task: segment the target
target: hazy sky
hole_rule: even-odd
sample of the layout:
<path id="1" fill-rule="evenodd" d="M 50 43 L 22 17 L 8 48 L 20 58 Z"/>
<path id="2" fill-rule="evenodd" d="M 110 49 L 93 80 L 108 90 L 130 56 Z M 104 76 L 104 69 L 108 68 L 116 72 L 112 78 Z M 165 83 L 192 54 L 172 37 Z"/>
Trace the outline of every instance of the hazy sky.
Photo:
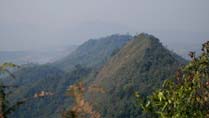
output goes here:
<path id="1" fill-rule="evenodd" d="M 209 0 L 0 0 L 0 50 L 33 50 L 72 45 L 73 44 L 79 44 L 91 38 L 95 38 L 116 33 L 128 33 L 134 34 L 144 32 L 153 34 L 160 38 L 165 44 L 172 45 L 182 42 L 188 42 L 192 43 L 204 41 L 209 39 Z"/>

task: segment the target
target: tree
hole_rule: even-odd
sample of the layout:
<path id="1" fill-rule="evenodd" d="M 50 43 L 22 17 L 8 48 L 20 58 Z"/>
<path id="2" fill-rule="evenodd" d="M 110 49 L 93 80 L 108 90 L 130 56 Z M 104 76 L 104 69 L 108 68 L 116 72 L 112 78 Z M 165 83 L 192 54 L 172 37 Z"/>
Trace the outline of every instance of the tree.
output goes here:
<path id="1" fill-rule="evenodd" d="M 75 101 L 75 105 L 69 110 L 67 112 L 63 112 L 62 117 L 65 118 L 85 118 L 89 117 L 90 118 L 101 118 L 101 114 L 99 112 L 95 111 L 92 105 L 92 104 L 85 100 L 84 94 L 88 91 L 89 92 L 95 91 L 101 93 L 105 93 L 105 90 L 102 88 L 95 85 L 89 86 L 90 87 L 85 87 L 83 83 L 81 82 L 78 83 L 70 86 L 68 90 L 70 96 L 74 97 Z"/>
<path id="2" fill-rule="evenodd" d="M 137 100 L 138 102 L 145 114 L 148 114 L 152 116 L 164 118 L 195 118 L 199 117 L 200 118 L 209 117 L 209 41 L 202 45 L 202 54 L 198 57 L 195 56 L 195 52 L 190 52 L 189 56 L 190 56 L 192 60 L 185 66 L 178 70 L 175 78 L 164 81 L 162 88 L 157 90 L 151 95 L 146 98 L 144 98 L 138 93 L 136 93 Z"/>
<path id="3" fill-rule="evenodd" d="M 10 112 L 12 111 L 18 106 L 24 102 L 25 101 L 20 101 L 15 103 L 14 105 L 10 106 L 7 100 L 8 90 L 8 89 L 12 87 L 13 88 L 17 86 L 11 85 L 4 85 L 3 82 L 0 82 L 0 118 L 7 118 L 8 114 L 12 113 Z M 8 74 L 13 78 L 15 78 L 15 77 L 9 70 L 9 69 L 17 67 L 20 67 L 12 63 L 5 63 L 1 65 L 0 66 L 0 73 L 1 75 Z"/>
<path id="4" fill-rule="evenodd" d="M 13 85 L 5 85 L 0 79 L 0 118 L 7 118 L 10 113 L 11 113 L 18 108 L 18 107 L 26 102 L 30 101 L 29 100 L 41 98 L 48 96 L 54 96 L 54 93 L 47 91 L 42 90 L 42 91 L 35 93 L 34 96 L 33 96 L 26 98 L 21 99 L 23 100 L 13 102 L 13 104 L 12 105 L 10 101 L 8 101 L 9 95 L 13 92 L 10 90 L 14 90 L 11 88 L 16 88 L 19 86 Z M 12 63 L 5 63 L 1 65 L 0 66 L 0 77 L 5 77 L 6 79 L 10 77 L 13 77 L 11 78 L 15 79 L 15 74 L 14 76 L 12 72 L 9 71 L 16 68 L 20 68 L 21 67 L 17 65 Z"/>

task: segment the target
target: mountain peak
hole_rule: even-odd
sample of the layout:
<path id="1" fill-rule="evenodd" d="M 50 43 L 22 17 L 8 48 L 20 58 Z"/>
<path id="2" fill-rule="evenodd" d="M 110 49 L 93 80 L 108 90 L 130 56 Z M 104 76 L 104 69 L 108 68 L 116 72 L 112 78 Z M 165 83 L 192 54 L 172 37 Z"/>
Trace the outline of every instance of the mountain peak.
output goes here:
<path id="1" fill-rule="evenodd" d="M 75 65 L 79 64 L 85 67 L 98 67 L 98 68 L 102 65 L 112 56 L 113 52 L 117 51 L 118 50 L 126 44 L 132 37 L 133 36 L 127 35 L 115 34 L 105 37 L 104 37 L 97 39 L 91 39 L 87 41 L 76 49 L 76 50 L 66 57 L 59 61 L 54 64 L 58 66 L 59 67 L 64 68 L 64 70 L 71 70 Z"/>
<path id="2" fill-rule="evenodd" d="M 135 109 L 133 109 L 134 107 L 133 101 L 130 100 L 134 97 L 133 94 L 135 91 L 139 91 L 143 94 L 149 94 L 155 88 L 160 86 L 163 80 L 170 78 L 182 62 L 182 61 L 177 59 L 173 54 L 162 45 L 158 39 L 151 35 L 143 33 L 136 36 L 123 47 L 117 54 L 112 57 L 109 61 L 99 72 L 92 83 L 94 85 L 102 87 L 106 92 L 105 94 L 91 93 L 94 98 L 89 98 L 90 101 L 94 103 L 94 107 L 101 113 L 104 118 L 115 118 L 119 117 L 122 118 L 126 118 L 132 116 L 136 117 L 140 114 L 133 114 L 140 112 Z M 99 107 L 104 103 L 107 105 L 103 105 L 104 108 Z M 124 111 L 117 111 L 122 109 Z M 113 101 L 117 99 L 119 101 Z M 132 109 L 134 111 L 128 111 Z"/>
<path id="3" fill-rule="evenodd" d="M 154 36 L 150 34 L 146 33 L 142 33 L 140 34 L 135 36 L 134 38 L 139 40 L 144 39 L 149 40 L 155 43 L 160 43 L 160 40 Z"/>

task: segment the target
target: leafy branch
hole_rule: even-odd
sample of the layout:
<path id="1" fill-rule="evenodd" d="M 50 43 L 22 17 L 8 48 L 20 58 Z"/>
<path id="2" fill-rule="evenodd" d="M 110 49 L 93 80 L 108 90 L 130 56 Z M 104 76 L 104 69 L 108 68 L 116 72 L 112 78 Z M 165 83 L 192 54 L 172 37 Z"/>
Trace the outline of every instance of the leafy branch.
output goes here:
<path id="1" fill-rule="evenodd" d="M 163 118 L 195 118 L 197 117 L 202 118 L 209 117 L 209 41 L 202 45 L 202 54 L 198 57 L 196 57 L 195 52 L 190 52 L 189 55 L 192 59 L 188 64 L 177 71 L 175 79 L 171 79 L 164 81 L 164 83 L 161 89 L 157 90 L 150 96 L 144 99 L 139 93 L 136 93 L 136 95 L 138 102 L 140 106 L 143 110 L 145 114 L 150 114 L 153 116 L 155 116 Z"/>

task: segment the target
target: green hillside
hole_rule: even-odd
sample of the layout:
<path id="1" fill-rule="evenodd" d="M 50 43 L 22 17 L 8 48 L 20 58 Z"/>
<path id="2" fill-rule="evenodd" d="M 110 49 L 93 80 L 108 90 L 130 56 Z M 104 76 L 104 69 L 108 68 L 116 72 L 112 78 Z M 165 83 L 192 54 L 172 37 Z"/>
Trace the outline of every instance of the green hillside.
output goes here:
<path id="1" fill-rule="evenodd" d="M 160 85 L 162 81 L 170 77 L 180 65 L 185 63 L 185 60 L 163 47 L 157 38 L 143 33 L 132 38 L 128 35 L 114 35 L 95 40 L 90 40 L 81 45 L 72 54 L 57 62 L 45 65 L 34 65 L 22 67 L 19 71 L 15 72 L 16 79 L 12 81 L 4 81 L 10 84 L 15 84 L 20 85 L 10 97 L 10 100 L 14 102 L 29 97 L 33 97 L 35 93 L 42 91 L 53 92 L 54 96 L 32 99 L 28 101 L 23 105 L 18 108 L 15 112 L 10 115 L 11 118 L 59 118 L 61 113 L 65 108 L 69 108 L 73 103 L 72 98 L 66 95 L 66 91 L 69 85 L 73 85 L 79 81 L 83 81 L 87 85 L 94 85 L 99 86 L 105 89 L 106 93 L 104 94 L 94 92 L 92 93 L 86 93 L 86 98 L 93 104 L 94 108 L 100 112 L 104 118 L 134 118 L 141 115 L 140 109 L 135 106 L 135 101 L 134 92 L 138 91 L 142 93 L 142 95 L 147 95 Z"/>
<path id="2" fill-rule="evenodd" d="M 71 102 L 71 98 L 65 95 L 67 87 L 73 84 L 81 78 L 91 72 L 91 69 L 84 68 L 80 67 L 76 67 L 73 71 L 69 73 L 65 73 L 64 71 L 49 66 L 47 67 L 48 68 L 42 66 L 40 67 L 33 67 L 24 69 L 18 72 L 16 76 L 18 77 L 17 80 L 23 80 L 21 79 L 25 80 L 19 83 L 20 87 L 15 90 L 13 94 L 10 97 L 10 101 L 17 101 L 21 100 L 25 98 L 31 98 L 37 93 L 41 91 L 51 92 L 55 95 L 41 98 L 30 99 L 24 104 L 19 107 L 10 117 L 13 118 L 48 118 L 46 117 L 55 118 L 60 117 L 60 114 L 62 110 L 66 107 L 70 106 Z M 18 74 L 21 73 L 19 77 Z"/>
<path id="3" fill-rule="evenodd" d="M 101 70 L 91 83 L 91 86 L 97 86 L 101 87 L 106 91 L 105 93 L 89 92 L 86 95 L 87 100 L 91 102 L 96 110 L 102 114 L 102 118 L 138 118 L 141 114 L 140 109 L 135 107 L 135 101 L 134 92 L 138 91 L 144 95 L 150 94 L 153 90 L 161 85 L 163 80 L 171 77 L 176 70 L 180 65 L 185 63 L 185 61 L 168 50 L 160 43 L 158 39 L 150 35 L 142 33 L 141 35 L 135 36 L 133 40 L 128 43 L 112 58 L 110 60 Z"/>
<path id="4" fill-rule="evenodd" d="M 79 64 L 86 67 L 95 67 L 99 68 L 102 65 L 115 53 L 133 37 L 129 35 L 123 35 L 115 34 L 113 35 L 97 39 L 91 39 L 86 42 L 77 48 L 77 50 L 76 50 L 66 57 L 54 63 L 55 65 L 56 66 L 67 71 L 70 71 L 75 65 Z"/>
<path id="5" fill-rule="evenodd" d="M 52 96 L 39 99 L 30 100 L 25 104 L 23 105 L 15 112 L 9 117 L 14 118 L 46 118 L 50 117 L 51 118 L 55 118 L 60 117 L 60 114 L 63 109 L 70 106 L 72 102 L 71 103 L 71 98 L 65 95 L 68 86 L 73 84 L 81 79 L 85 77 L 94 70 L 98 70 L 98 68 L 102 66 L 112 56 L 124 45 L 128 42 L 131 36 L 127 35 L 113 35 L 107 37 L 95 40 L 90 40 L 81 45 L 80 47 L 71 54 L 65 58 L 57 62 L 45 65 L 39 65 L 24 67 L 20 70 L 15 73 L 16 79 L 12 81 L 9 81 L 9 84 L 16 84 L 21 86 L 14 91 L 14 92 L 10 97 L 12 101 L 16 101 L 25 98 L 33 96 L 36 93 L 42 91 L 47 91 L 55 93 L 55 96 L 51 97 Z"/>

